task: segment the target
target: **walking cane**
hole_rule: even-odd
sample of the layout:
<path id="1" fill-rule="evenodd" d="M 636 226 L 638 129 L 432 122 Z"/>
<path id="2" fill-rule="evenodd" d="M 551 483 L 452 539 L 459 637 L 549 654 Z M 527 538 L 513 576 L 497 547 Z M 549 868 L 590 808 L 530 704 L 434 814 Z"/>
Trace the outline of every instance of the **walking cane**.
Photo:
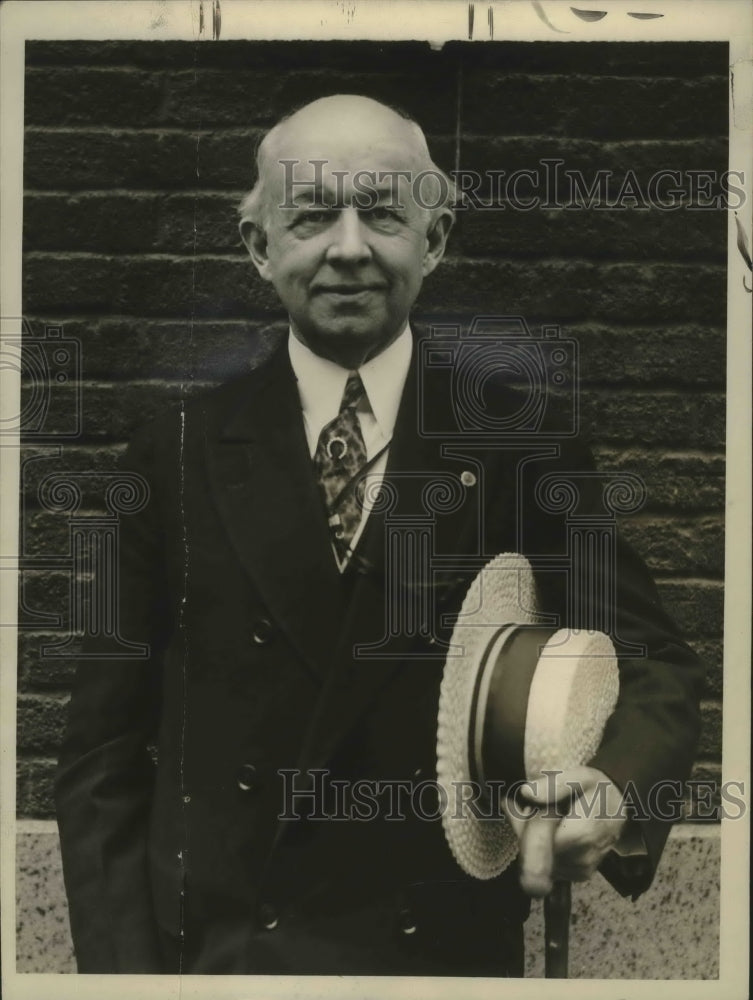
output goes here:
<path id="1" fill-rule="evenodd" d="M 569 926 L 571 907 L 571 882 L 558 879 L 544 901 L 545 957 L 545 978 L 568 978 Z"/>
<path id="2" fill-rule="evenodd" d="M 543 902 L 545 957 L 545 978 L 568 978 L 568 961 L 569 929 L 571 906 L 571 883 L 566 880 L 555 880 Z M 547 869 L 553 860 L 552 854 L 555 829 L 561 818 L 542 812 L 541 817 L 549 827 L 549 863 L 543 865 Z M 539 811 L 536 807 L 516 799 L 516 810 L 518 814 L 530 819 Z M 533 831 L 527 824 L 520 833 L 521 839 L 520 843 L 521 851 L 530 846 L 529 838 Z M 535 896 L 541 896 L 541 884 L 537 885 L 538 877 L 531 883 L 529 874 L 526 887 L 526 891 Z M 540 845 L 536 853 L 536 860 L 541 864 Z"/>
<path id="3" fill-rule="evenodd" d="M 545 978 L 568 978 L 568 961 L 569 927 L 571 908 L 571 884 L 568 880 L 555 879 L 543 902 L 545 958 Z M 541 816 L 548 828 L 551 838 L 549 842 L 549 865 L 545 864 L 545 868 L 549 867 L 554 859 L 552 854 L 555 829 L 561 819 L 542 811 Z M 532 805 L 523 803 L 518 798 L 515 808 L 525 817 L 532 818 L 539 810 Z M 520 843 L 521 851 L 530 846 L 529 838 L 534 830 L 527 824 L 522 830 Z M 541 896 L 542 884 L 536 885 L 538 878 L 531 885 L 529 873 L 526 891 L 535 896 Z M 538 863 L 542 862 L 540 848 L 536 852 Z"/>

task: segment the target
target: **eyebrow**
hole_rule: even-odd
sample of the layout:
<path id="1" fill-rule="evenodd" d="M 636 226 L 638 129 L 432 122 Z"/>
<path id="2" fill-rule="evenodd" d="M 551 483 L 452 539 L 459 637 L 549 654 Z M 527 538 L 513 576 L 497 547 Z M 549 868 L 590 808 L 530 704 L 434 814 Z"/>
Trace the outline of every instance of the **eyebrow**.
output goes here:
<path id="1" fill-rule="evenodd" d="M 335 185 L 320 185 L 312 181 L 308 190 L 288 195 L 285 200 L 285 207 L 304 207 L 312 205 L 325 205 L 325 207 L 341 207 L 334 200 L 337 190 Z M 346 204 L 354 200 L 369 198 L 373 194 L 379 203 L 384 200 L 394 201 L 395 208 L 403 208 L 402 202 L 394 197 L 396 193 L 392 184 L 376 183 L 365 180 L 363 184 L 363 190 L 353 191 Z M 329 196 L 330 202 L 324 201 Z"/>

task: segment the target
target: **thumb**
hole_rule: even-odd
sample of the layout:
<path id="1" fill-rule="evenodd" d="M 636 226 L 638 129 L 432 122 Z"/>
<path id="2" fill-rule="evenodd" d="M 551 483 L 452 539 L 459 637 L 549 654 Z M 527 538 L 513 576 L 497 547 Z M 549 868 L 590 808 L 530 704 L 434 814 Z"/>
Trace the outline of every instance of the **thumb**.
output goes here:
<path id="1" fill-rule="evenodd" d="M 534 897 L 543 897 L 549 893 L 553 885 L 554 845 L 555 832 L 559 823 L 559 818 L 546 815 L 534 815 L 525 823 L 520 840 L 520 885 L 526 893 Z"/>

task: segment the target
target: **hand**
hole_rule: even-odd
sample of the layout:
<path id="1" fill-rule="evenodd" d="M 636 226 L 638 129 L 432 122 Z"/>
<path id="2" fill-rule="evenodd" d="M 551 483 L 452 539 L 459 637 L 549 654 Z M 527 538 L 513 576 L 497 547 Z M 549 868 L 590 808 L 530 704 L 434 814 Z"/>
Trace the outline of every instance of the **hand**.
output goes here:
<path id="1" fill-rule="evenodd" d="M 539 780 L 523 783 L 515 799 L 508 799 L 503 803 L 506 814 L 520 841 L 520 880 L 522 888 L 531 896 L 539 897 L 548 895 L 555 880 L 585 881 L 591 877 L 603 859 L 619 839 L 626 821 L 621 809 L 622 793 L 607 775 L 597 769 L 585 766 L 560 772 L 546 772 Z"/>

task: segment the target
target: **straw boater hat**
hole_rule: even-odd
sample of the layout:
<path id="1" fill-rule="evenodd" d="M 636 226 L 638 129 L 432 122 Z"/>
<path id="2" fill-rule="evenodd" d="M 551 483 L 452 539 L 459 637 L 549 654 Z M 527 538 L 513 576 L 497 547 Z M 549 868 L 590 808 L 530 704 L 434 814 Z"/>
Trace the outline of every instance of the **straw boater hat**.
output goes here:
<path id="1" fill-rule="evenodd" d="M 614 647 L 606 634 L 538 626 L 535 582 L 529 562 L 519 553 L 506 553 L 493 558 L 472 581 L 454 628 L 440 691 L 437 746 L 437 779 L 446 799 L 442 817 L 447 841 L 458 863 L 470 875 L 485 880 L 500 874 L 517 855 L 517 837 L 494 799 L 486 810 L 482 800 L 474 804 L 467 794 L 468 782 L 477 782 L 487 790 L 489 782 L 505 782 L 504 786 L 539 776 L 543 770 L 560 770 L 585 764 L 595 752 L 617 700 L 618 674 Z"/>

